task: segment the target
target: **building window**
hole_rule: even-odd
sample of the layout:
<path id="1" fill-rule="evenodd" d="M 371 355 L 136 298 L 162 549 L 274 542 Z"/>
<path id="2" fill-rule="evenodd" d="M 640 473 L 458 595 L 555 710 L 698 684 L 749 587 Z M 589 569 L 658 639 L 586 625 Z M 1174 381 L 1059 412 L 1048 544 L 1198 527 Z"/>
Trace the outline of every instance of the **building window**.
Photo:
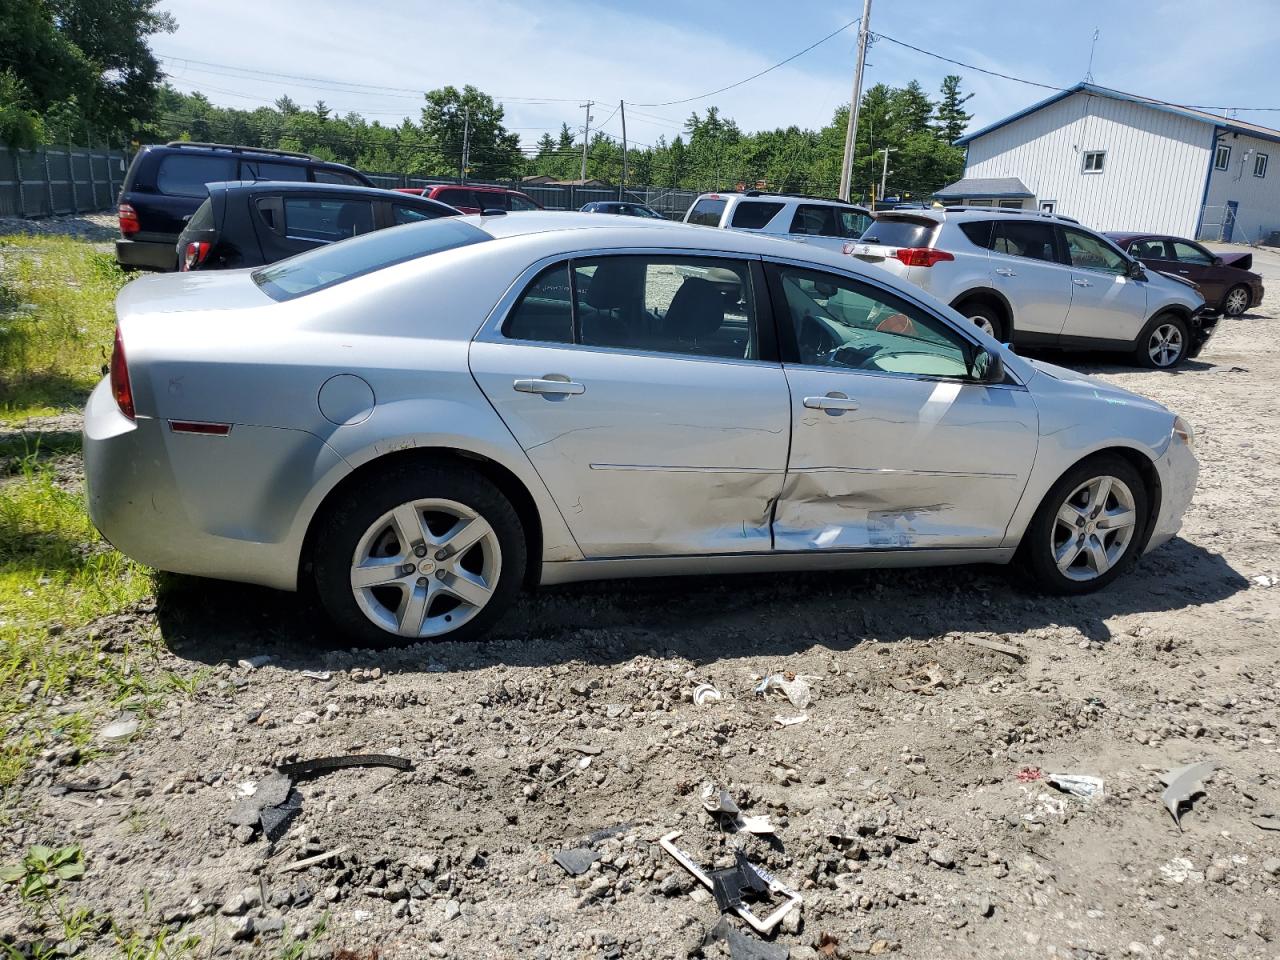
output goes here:
<path id="1" fill-rule="evenodd" d="M 1224 171 L 1228 169 L 1230 160 L 1231 150 L 1230 145 L 1224 144 L 1219 144 L 1216 149 L 1214 163 L 1214 169 Z"/>
<path id="2" fill-rule="evenodd" d="M 1040 208 L 1041 212 L 1052 214 L 1056 211 L 1056 201 L 1049 200 L 1040 202 Z"/>
<path id="3" fill-rule="evenodd" d="M 1105 151 L 1086 151 L 1083 155 L 1083 173 L 1099 173 L 1103 171 L 1105 158 Z"/>
<path id="4" fill-rule="evenodd" d="M 1254 169 L 1253 173 L 1255 177 L 1262 178 L 1266 176 L 1268 161 L 1268 154 L 1259 153 L 1255 156 Z"/>

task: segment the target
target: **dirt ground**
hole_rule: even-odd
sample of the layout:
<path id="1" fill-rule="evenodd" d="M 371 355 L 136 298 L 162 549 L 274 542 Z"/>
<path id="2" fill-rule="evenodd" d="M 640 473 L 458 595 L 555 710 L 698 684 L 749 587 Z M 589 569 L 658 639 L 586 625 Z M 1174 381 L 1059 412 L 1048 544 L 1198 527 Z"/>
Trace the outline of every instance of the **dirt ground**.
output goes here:
<path id="1" fill-rule="evenodd" d="M 656 841 L 670 830 L 704 867 L 731 865 L 733 843 L 804 897 L 772 943 L 737 944 L 733 957 L 812 958 L 886 954 L 915 958 L 1280 958 L 1280 833 L 1254 824 L 1280 805 L 1280 253 L 1255 255 L 1270 290 L 1264 306 L 1223 324 L 1204 355 L 1175 372 L 1142 372 L 1105 357 L 1051 357 L 1163 402 L 1193 423 L 1203 474 L 1182 534 L 1108 591 L 1081 599 L 1043 599 L 988 568 L 618 582 L 544 590 L 523 600 L 486 645 L 437 644 L 384 653 L 331 648 L 293 598 L 238 586 L 163 577 L 155 603 L 93 625 L 114 646 L 158 630 L 167 653 L 136 669 L 199 681 L 192 695 L 172 694 L 128 740 L 107 742 L 92 764 L 69 770 L 65 752 L 50 751 L 13 798 L 22 816 L 0 841 L 0 861 L 11 862 L 31 843 L 81 843 L 88 869 L 74 897 L 142 930 L 167 928 L 201 936 L 193 956 L 288 957 L 287 944 L 327 918 L 314 955 L 355 957 L 580 958 L 728 956 L 725 943 L 701 944 L 721 912 Z M 346 769 L 299 782 L 301 812 L 273 847 L 254 828 L 227 822 L 240 796 L 283 761 L 354 752 L 398 754 L 414 769 Z M 723 785 L 746 813 L 770 815 L 774 840 L 722 833 L 698 799 L 704 783 Z M 1160 773 L 1205 759 L 1218 765 L 1178 825 L 1161 803 Z M 783 670 L 809 678 L 814 701 L 805 709 L 752 693 L 759 678 Z M 1102 777 L 1103 796 L 1080 800 L 1045 783 L 1057 772 Z M 11 899 L 0 900 L 0 935 L 22 943 L 34 937 Z M 585 845 L 600 856 L 585 874 L 570 878 L 552 854 Z M 126 778 L 99 793 L 58 792 L 56 784 L 119 772 Z M 709 681 L 724 698 L 696 706 L 691 692 Z M 82 956 L 115 956 L 104 941 L 85 936 Z M 341 852 L 306 869 L 285 871 L 290 862 L 337 849 Z"/>

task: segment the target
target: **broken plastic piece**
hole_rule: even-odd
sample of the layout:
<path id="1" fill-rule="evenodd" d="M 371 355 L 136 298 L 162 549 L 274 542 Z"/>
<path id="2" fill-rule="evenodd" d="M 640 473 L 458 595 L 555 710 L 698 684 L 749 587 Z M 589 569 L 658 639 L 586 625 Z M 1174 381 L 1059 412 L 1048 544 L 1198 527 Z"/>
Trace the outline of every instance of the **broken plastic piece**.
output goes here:
<path id="1" fill-rule="evenodd" d="M 803 723 L 808 720 L 808 716 L 804 714 L 787 717 L 779 715 L 774 716 L 775 722 L 784 727 Z"/>
<path id="2" fill-rule="evenodd" d="M 734 928 L 727 918 L 722 917 L 712 929 L 704 936 L 703 945 L 708 946 L 715 941 L 722 941 L 728 945 L 730 960 L 786 960 L 790 954 L 790 948 L 784 944 L 772 943 L 757 940 Z"/>
<path id="3" fill-rule="evenodd" d="M 272 662 L 275 657 L 263 654 L 247 658 L 243 658 L 238 661 L 238 666 L 244 669 L 252 671 L 260 668 Z"/>
<path id="4" fill-rule="evenodd" d="M 732 909 L 760 934 L 767 934 L 791 911 L 802 904 L 803 900 L 798 892 L 787 887 L 761 867 L 750 865 L 752 870 L 767 884 L 768 892 L 785 898 L 784 902 L 768 916 L 763 919 L 757 918 L 746 904 L 740 903 Z M 681 831 L 673 831 L 660 838 L 660 845 L 701 883 L 714 893 L 716 888 L 711 877 L 698 867 L 696 863 L 673 842 L 682 835 Z"/>
<path id="5" fill-rule="evenodd" d="M 701 797 L 702 804 L 707 811 L 722 818 L 721 822 L 731 827 L 734 832 L 744 831 L 759 835 L 764 834 L 773 834 L 775 830 L 767 815 L 749 816 L 742 815 L 736 802 L 728 792 L 713 784 L 708 784 L 704 787 Z"/>
<path id="6" fill-rule="evenodd" d="M 601 855 L 597 852 L 587 848 L 579 848 L 575 849 L 558 851 L 552 857 L 570 876 L 577 876 L 586 872 L 590 867 Z"/>
<path id="7" fill-rule="evenodd" d="M 776 674 L 765 677 L 753 690 L 757 695 L 764 696 L 771 690 L 780 690 L 797 709 L 806 709 L 810 705 L 812 697 L 810 685 L 806 680 L 788 672 L 784 674 Z"/>
<path id="8" fill-rule="evenodd" d="M 1260 829 L 1276 831 L 1280 831 L 1280 812 L 1266 812 L 1254 818 L 1250 821 Z"/>
<path id="9" fill-rule="evenodd" d="M 383 754 L 352 754 L 318 758 L 292 763 L 281 764 L 278 768 L 281 773 L 294 778 L 303 778 L 316 774 L 344 768 L 385 766 L 407 771 L 412 769 L 412 762 L 402 757 Z"/>
<path id="10" fill-rule="evenodd" d="M 1104 792 L 1104 781 L 1100 778 L 1091 776 L 1055 773 L 1050 773 L 1045 776 L 1046 781 L 1052 786 L 1064 792 L 1083 799 L 1090 800 L 1103 798 Z"/>
<path id="11" fill-rule="evenodd" d="M 283 836 L 289 825 L 301 810 L 302 802 L 301 794 L 296 790 L 290 790 L 284 801 L 278 805 L 263 808 L 259 814 L 264 835 L 269 843 L 273 844 Z"/>
<path id="12" fill-rule="evenodd" d="M 327 670 L 301 670 L 300 675 L 309 679 L 320 681 L 327 681 L 331 679 L 331 672 Z"/>
<path id="13" fill-rule="evenodd" d="M 1176 826 L 1181 830 L 1179 811 L 1182 805 L 1190 802 L 1193 796 L 1203 792 L 1202 781 L 1214 772 L 1217 764 L 1213 761 L 1204 761 L 1166 772 L 1160 779 L 1167 785 L 1160 798 L 1173 818 Z"/>
<path id="14" fill-rule="evenodd" d="M 348 847 L 344 845 L 325 852 L 286 864 L 278 869 L 276 873 L 284 873 L 298 871 L 334 858 L 345 852 Z"/>
<path id="15" fill-rule="evenodd" d="M 96 792 L 107 789 L 127 778 L 123 770 L 115 769 L 101 776 L 82 781 L 61 781 L 54 784 L 49 788 L 49 793 L 54 796 L 60 796 L 72 792 Z"/>
<path id="16" fill-rule="evenodd" d="M 692 696 L 693 701 L 695 705 L 702 706 L 708 703 L 722 700 L 722 695 L 711 683 L 703 683 L 695 687 Z"/>
<path id="17" fill-rule="evenodd" d="M 140 722 L 135 718 L 119 719 L 105 727 L 99 732 L 102 738 L 108 740 L 118 740 L 129 739 L 137 730 Z"/>

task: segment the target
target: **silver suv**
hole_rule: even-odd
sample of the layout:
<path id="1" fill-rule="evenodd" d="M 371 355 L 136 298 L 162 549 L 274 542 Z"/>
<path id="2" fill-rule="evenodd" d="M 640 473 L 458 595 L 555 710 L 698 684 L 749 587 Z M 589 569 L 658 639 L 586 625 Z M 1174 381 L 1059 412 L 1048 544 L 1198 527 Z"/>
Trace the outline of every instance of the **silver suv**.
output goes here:
<path id="1" fill-rule="evenodd" d="M 847 241 L 859 239 L 872 222 L 872 215 L 866 208 L 831 199 L 789 194 L 769 194 L 754 190 L 743 192 L 719 192 L 700 195 L 686 213 L 684 223 L 730 229 L 781 237 L 811 244 L 840 252 Z"/>
<path id="2" fill-rule="evenodd" d="M 995 208 L 956 207 L 943 209 L 881 212 L 858 241 L 844 244 L 844 252 L 914 283 L 966 316 L 1000 341 L 1029 346 L 1130 351 L 1141 366 L 1167 368 L 1199 354 L 1212 334 L 1216 319 L 1203 317 L 1204 301 L 1194 283 L 1146 269 L 1103 236 L 1061 215 Z"/>

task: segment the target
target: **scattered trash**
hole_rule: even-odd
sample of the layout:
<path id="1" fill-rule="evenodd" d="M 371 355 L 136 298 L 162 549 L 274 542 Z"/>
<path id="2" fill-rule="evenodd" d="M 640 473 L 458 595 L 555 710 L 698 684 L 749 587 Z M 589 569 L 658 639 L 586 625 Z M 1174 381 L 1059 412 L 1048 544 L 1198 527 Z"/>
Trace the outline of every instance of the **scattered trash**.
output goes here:
<path id="1" fill-rule="evenodd" d="M 589 834 L 585 837 L 587 845 L 593 845 L 602 841 L 627 832 L 634 826 L 630 823 L 624 823 L 600 829 Z"/>
<path id="2" fill-rule="evenodd" d="M 353 920 L 357 922 L 366 922 L 372 919 L 374 915 L 372 911 L 361 909 L 357 909 L 353 911 L 352 916 Z"/>
<path id="3" fill-rule="evenodd" d="M 837 949 L 839 945 L 839 941 L 834 935 L 824 932 L 820 936 L 817 945 L 817 952 L 823 958 L 834 958 L 838 956 Z"/>
<path id="4" fill-rule="evenodd" d="M 304 670 L 299 672 L 302 677 L 319 681 L 329 681 L 332 675 L 330 671 L 326 670 L 319 671 L 315 670 Z"/>
<path id="5" fill-rule="evenodd" d="M 293 763 L 281 764 L 278 769 L 284 775 L 295 778 L 303 778 L 316 774 L 344 768 L 385 766 L 407 771 L 412 769 L 412 764 L 405 758 L 387 754 L 350 754 L 318 758 Z"/>
<path id="6" fill-rule="evenodd" d="M 808 720 L 808 716 L 803 714 L 801 715 L 786 717 L 779 715 L 774 716 L 774 721 L 781 726 L 785 727 L 803 723 Z"/>
<path id="7" fill-rule="evenodd" d="M 695 705 L 702 706 L 709 703 L 723 700 L 722 694 L 711 683 L 700 683 L 693 691 L 692 698 Z"/>
<path id="8" fill-rule="evenodd" d="M 739 807 L 729 793 L 713 784 L 707 784 L 702 791 L 701 802 L 708 812 L 719 817 L 723 823 L 733 828 L 734 832 L 744 831 L 758 835 L 773 834 L 775 830 L 767 815 L 751 816 L 742 815 Z"/>
<path id="9" fill-rule="evenodd" d="M 713 871 L 710 875 L 713 884 L 712 893 L 722 913 L 733 911 L 742 903 L 744 890 L 759 894 L 768 893 L 768 884 L 752 866 L 740 849 L 734 849 L 735 867 Z"/>
<path id="10" fill-rule="evenodd" d="M 575 849 L 558 851 L 552 857 L 570 876 L 578 876 L 586 872 L 594 862 L 600 858 L 601 854 L 588 848 L 579 848 Z"/>
<path id="11" fill-rule="evenodd" d="M 796 709 L 806 710 L 811 702 L 812 697 L 810 685 L 807 679 L 798 676 L 788 671 L 784 673 L 767 676 L 753 689 L 758 696 L 766 696 L 770 690 L 777 690 L 783 693 Z"/>
<path id="12" fill-rule="evenodd" d="M 1273 812 L 1266 812 L 1252 819 L 1252 823 L 1260 829 L 1275 831 L 1280 830 L 1280 812 Z"/>
<path id="13" fill-rule="evenodd" d="M 1061 791 L 1086 800 L 1101 799 L 1104 794 L 1104 780 L 1094 776 L 1054 773 L 1045 775 L 1046 782 Z"/>
<path id="14" fill-rule="evenodd" d="M 100 731 L 100 737 L 107 740 L 122 740 L 131 737 L 137 730 L 140 722 L 135 718 L 117 720 L 109 724 Z"/>
<path id="15" fill-rule="evenodd" d="M 961 638 L 967 643 L 997 652 L 1005 654 L 1021 661 L 1025 661 L 1026 653 L 1024 649 L 1014 645 L 976 637 L 966 636 Z"/>
<path id="16" fill-rule="evenodd" d="M 1179 811 L 1184 802 L 1189 804 L 1193 797 L 1203 792 L 1202 780 L 1212 774 L 1216 768 L 1215 761 L 1205 761 L 1169 771 L 1160 778 L 1166 787 L 1161 796 L 1161 800 L 1172 816 L 1177 827 L 1181 830 Z"/>
<path id="17" fill-rule="evenodd" d="M 767 872 L 764 868 L 749 864 L 751 870 L 766 884 L 768 893 L 784 898 L 783 903 L 763 920 L 754 914 L 746 903 L 740 901 L 732 910 L 740 916 L 759 934 L 768 934 L 788 914 L 804 902 L 799 893 L 787 887 Z M 679 830 L 664 835 L 659 841 L 661 846 L 702 884 L 715 894 L 715 884 L 711 877 L 701 870 L 692 859 L 673 843 L 683 834 Z M 755 956 L 769 957 L 774 955 L 744 953 L 736 956 L 750 957 Z M 783 952 L 777 956 L 786 958 L 787 954 Z M 753 943 L 748 939 L 747 944 Z"/>
<path id="18" fill-rule="evenodd" d="M 1023 783 L 1028 783 L 1041 780 L 1042 776 L 1041 768 L 1037 766 L 1023 766 L 1016 776 L 1017 781 Z"/>
<path id="19" fill-rule="evenodd" d="M 1264 588 L 1269 588 L 1280 582 L 1280 578 L 1264 575 L 1260 575 L 1251 578 L 1253 583 Z"/>
<path id="20" fill-rule="evenodd" d="M 276 873 L 284 873 L 298 871 L 334 858 L 344 853 L 348 848 L 344 845 L 316 855 L 284 865 L 278 869 Z"/>
<path id="21" fill-rule="evenodd" d="M 718 941 L 724 942 L 728 947 L 730 960 L 786 960 L 790 954 L 790 948 L 783 944 L 765 942 L 754 938 L 735 928 L 727 917 L 722 917 L 705 935 L 703 941 L 704 947 Z"/>
<path id="22" fill-rule="evenodd" d="M 259 655 L 238 660 L 238 666 L 246 670 L 252 671 L 256 670 L 273 662 L 274 657 L 270 655 Z"/>
<path id="23" fill-rule="evenodd" d="M 284 834 L 295 817 L 300 813 L 302 805 L 302 795 L 295 789 L 290 789 L 283 801 L 275 805 L 263 808 L 260 813 L 260 821 L 263 833 L 269 844 L 274 845 Z"/>
<path id="24" fill-rule="evenodd" d="M 935 662 L 929 662 L 908 677 L 900 677 L 892 679 L 889 684 L 901 692 L 932 696 L 937 689 L 945 688 L 947 684 L 945 675 L 940 665 Z"/>
<path id="25" fill-rule="evenodd" d="M 1175 858 L 1160 867 L 1160 873 L 1169 883 L 1182 884 L 1189 880 L 1195 882 L 1203 882 L 1205 878 L 1203 872 L 1196 871 L 1192 862 L 1186 858 Z"/>
<path id="26" fill-rule="evenodd" d="M 54 783 L 49 789 L 50 796 L 60 796 L 70 793 L 88 793 L 97 792 L 108 789 L 124 779 L 128 779 L 127 775 L 120 769 L 114 769 L 101 776 L 82 781 L 62 781 Z"/>

